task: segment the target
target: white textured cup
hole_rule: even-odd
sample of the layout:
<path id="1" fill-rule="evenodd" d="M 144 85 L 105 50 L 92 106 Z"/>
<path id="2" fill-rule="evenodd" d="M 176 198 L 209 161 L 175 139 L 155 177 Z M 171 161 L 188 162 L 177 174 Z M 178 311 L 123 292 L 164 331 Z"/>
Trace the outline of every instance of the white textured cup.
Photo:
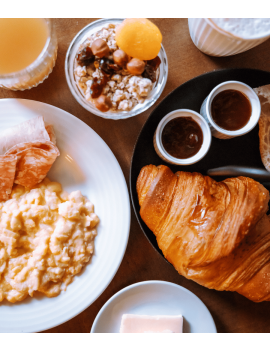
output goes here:
<path id="1" fill-rule="evenodd" d="M 260 102 L 258 97 L 251 87 L 244 83 L 236 81 L 227 81 L 220 84 L 214 88 L 206 98 L 201 106 L 200 113 L 205 119 L 208 123 L 210 127 L 212 135 L 217 138 L 222 139 L 228 139 L 243 135 L 251 131 L 255 127 L 259 120 L 261 111 L 261 107 Z M 229 89 L 236 90 L 242 92 L 249 100 L 251 105 L 252 111 L 250 119 L 248 123 L 242 128 L 238 130 L 232 131 L 226 130 L 218 126 L 214 121 L 211 114 L 211 105 L 214 98 L 219 92 Z"/>
<path id="2" fill-rule="evenodd" d="M 169 163 L 177 165 L 188 165 L 196 163 L 204 157 L 208 151 L 210 147 L 212 138 L 210 129 L 207 123 L 203 117 L 198 113 L 194 111 L 187 109 L 180 109 L 171 112 L 164 117 L 160 122 L 155 132 L 153 140 L 155 149 L 160 158 Z M 202 145 L 200 149 L 196 154 L 189 158 L 183 159 L 176 158 L 170 155 L 165 149 L 162 143 L 162 134 L 163 130 L 167 123 L 173 119 L 177 118 L 180 117 L 191 117 L 201 128 L 203 135 L 203 141 Z"/>
<path id="3" fill-rule="evenodd" d="M 223 30 L 213 23 L 210 19 L 206 18 L 189 18 L 188 21 L 190 35 L 193 42 L 197 48 L 206 54 L 213 56 L 228 56 L 237 54 L 248 50 L 260 44 L 265 41 L 270 37 L 270 33 L 266 35 L 259 36 L 253 39 L 240 38 L 233 35 Z"/>

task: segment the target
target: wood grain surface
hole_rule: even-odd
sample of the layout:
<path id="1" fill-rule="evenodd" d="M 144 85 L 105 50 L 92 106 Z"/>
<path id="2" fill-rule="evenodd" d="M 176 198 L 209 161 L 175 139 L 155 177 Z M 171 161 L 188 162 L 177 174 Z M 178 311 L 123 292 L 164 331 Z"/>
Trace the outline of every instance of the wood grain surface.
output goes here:
<path id="1" fill-rule="evenodd" d="M 35 100 L 50 104 L 60 108 L 74 115 L 86 123 L 100 135 L 108 145 L 116 157 L 124 173 L 127 183 L 133 149 L 139 133 L 150 113 L 161 100 L 174 89 L 186 81 L 203 73 L 223 68 L 255 68 L 270 71 L 270 40 L 244 53 L 232 57 L 216 58 L 205 55 L 196 48 L 190 38 L 187 19 L 151 19 L 160 29 L 163 36 L 163 44 L 168 57 L 169 71 L 167 84 L 159 100 L 147 111 L 135 117 L 126 120 L 118 121 L 107 120 L 92 114 L 81 107 L 73 97 L 66 82 L 64 70 L 64 62 L 66 53 L 70 43 L 79 30 L 96 19 L 54 19 L 59 43 L 58 56 L 55 68 L 49 77 L 39 86 L 28 91 L 17 92 L 0 89 L 0 98 L 21 98 Z M 132 209 L 130 237 L 125 256 L 119 269 L 109 286 L 97 300 L 83 312 L 74 318 L 63 324 L 47 331 L 53 333 L 89 333 L 93 322 L 100 309 L 110 297 L 123 288 L 137 282 L 149 280 L 163 280 L 178 284 L 190 290 L 202 300 L 211 312 L 217 327 L 218 332 L 270 332 L 270 302 L 254 303 L 236 293 L 210 290 L 180 276 L 175 269 L 164 260 L 151 246 L 140 229 Z"/>

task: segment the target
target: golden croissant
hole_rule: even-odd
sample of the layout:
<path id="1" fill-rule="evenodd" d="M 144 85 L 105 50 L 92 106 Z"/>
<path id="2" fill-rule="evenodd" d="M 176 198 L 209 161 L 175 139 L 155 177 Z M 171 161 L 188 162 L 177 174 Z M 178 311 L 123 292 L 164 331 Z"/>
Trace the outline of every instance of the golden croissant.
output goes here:
<path id="1" fill-rule="evenodd" d="M 208 177 L 197 173 L 181 172 L 173 173 L 168 167 L 148 165 L 141 169 L 137 182 L 137 189 L 140 207 L 140 214 L 143 220 L 156 236 L 157 242 L 165 257 L 176 269 L 182 275 L 208 288 L 219 290 L 235 291 L 256 302 L 270 301 L 270 221 L 267 215 L 269 195 L 268 191 L 259 183 L 247 177 L 240 177 L 227 179 L 219 183 Z"/>

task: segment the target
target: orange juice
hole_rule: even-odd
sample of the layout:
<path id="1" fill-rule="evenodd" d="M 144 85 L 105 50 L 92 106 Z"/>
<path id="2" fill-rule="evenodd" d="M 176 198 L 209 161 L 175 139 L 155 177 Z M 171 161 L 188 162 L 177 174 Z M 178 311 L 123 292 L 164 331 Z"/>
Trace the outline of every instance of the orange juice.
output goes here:
<path id="1" fill-rule="evenodd" d="M 49 32 L 48 27 L 44 19 L 32 18 L 18 18 L 14 19 L 4 18 L 0 18 L 0 75 L 17 72 L 27 67 L 36 60 L 41 53 L 49 36 Z"/>

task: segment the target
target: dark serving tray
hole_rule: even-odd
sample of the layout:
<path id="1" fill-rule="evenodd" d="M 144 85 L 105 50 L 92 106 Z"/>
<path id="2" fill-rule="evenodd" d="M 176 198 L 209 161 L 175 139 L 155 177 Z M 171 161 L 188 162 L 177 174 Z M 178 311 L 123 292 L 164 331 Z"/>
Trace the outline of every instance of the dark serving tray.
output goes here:
<path id="1" fill-rule="evenodd" d="M 162 160 L 156 153 L 153 144 L 153 136 L 159 122 L 165 115 L 174 110 L 184 108 L 194 110 L 200 113 L 200 108 L 202 103 L 205 98 L 215 86 L 225 81 L 234 80 L 244 82 L 253 88 L 268 84 L 270 84 L 270 72 L 252 69 L 225 69 L 207 73 L 192 79 L 183 84 L 170 93 L 155 109 L 150 115 L 143 127 L 138 137 L 134 150 L 131 164 L 130 175 L 130 190 L 133 207 L 140 226 L 147 238 L 155 249 L 164 257 L 157 244 L 155 236 L 142 220 L 139 213 L 140 209 L 136 189 L 136 184 L 137 178 L 142 167 L 146 165 L 152 164 L 157 166 L 163 164 L 169 166 L 173 172 L 180 171 L 199 172 L 205 176 L 208 169 L 229 165 L 237 165 L 264 168 L 260 155 L 259 148 L 258 125 L 250 132 L 246 135 L 226 140 L 223 140 L 213 137 L 210 149 L 206 156 L 200 161 L 192 165 L 184 166 L 178 166 L 169 164 Z M 212 177 L 219 182 L 226 177 Z M 270 184 L 262 184 L 270 191 Z"/>

